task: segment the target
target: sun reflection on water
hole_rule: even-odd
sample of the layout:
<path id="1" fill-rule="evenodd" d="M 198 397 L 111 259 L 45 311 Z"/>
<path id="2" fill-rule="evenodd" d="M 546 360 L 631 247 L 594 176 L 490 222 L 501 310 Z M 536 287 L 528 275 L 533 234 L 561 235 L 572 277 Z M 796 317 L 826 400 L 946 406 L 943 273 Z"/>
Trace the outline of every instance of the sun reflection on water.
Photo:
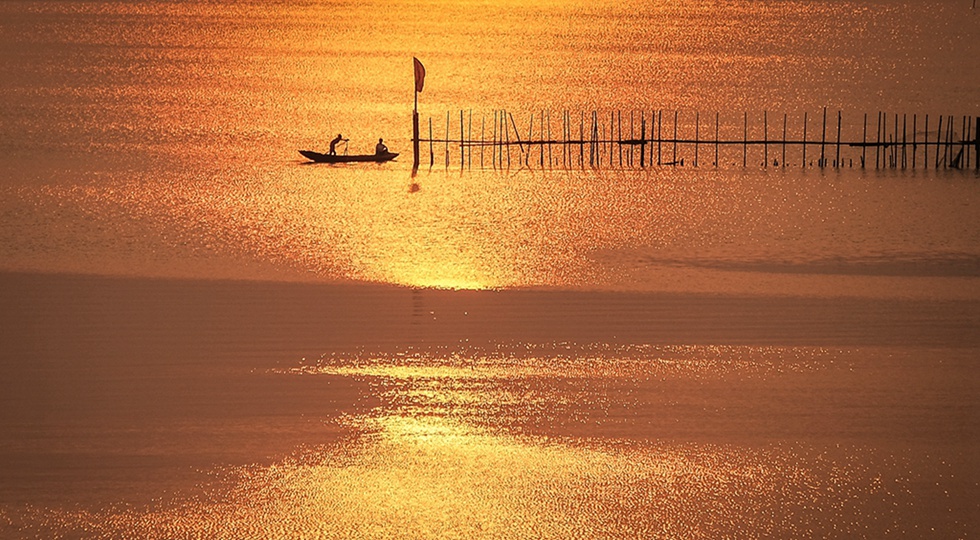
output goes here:
<path id="1" fill-rule="evenodd" d="M 405 351 L 394 354 L 331 356 L 281 372 L 283 376 L 341 376 L 367 379 L 381 399 L 379 408 L 336 421 L 349 428 L 350 436 L 334 445 L 307 448 L 273 464 L 212 471 L 214 477 L 230 486 L 141 509 L 121 507 L 98 512 L 33 508 L 3 516 L 12 527 L 44 533 L 83 530 L 88 537 L 197 538 L 626 538 L 812 537 L 875 538 L 885 531 L 911 532 L 902 514 L 911 504 L 911 477 L 895 476 L 908 468 L 901 463 L 876 463 L 858 449 L 823 449 L 791 444 L 738 444 L 671 441 L 633 437 L 578 436 L 554 428 L 535 433 L 518 427 L 562 409 L 560 394 L 591 411 L 629 397 L 615 394 L 609 379 L 637 377 L 644 371 L 651 380 L 688 380 L 699 375 L 734 383 L 745 378 L 775 379 L 802 370 L 809 374 L 832 368 L 841 351 L 805 348 L 705 347 L 583 347 L 557 344 L 546 346 L 507 347 L 493 351 Z M 557 380 L 562 392 L 552 392 L 543 380 Z M 624 362 L 602 363 L 619 356 Z"/>
<path id="2" fill-rule="evenodd" d="M 230 492 L 211 499 L 185 501 L 175 507 L 148 512 L 126 511 L 105 516 L 80 513 L 46 515 L 54 523 L 84 522 L 94 537 L 110 537 L 124 531 L 146 538 L 283 538 L 300 536 L 326 538 L 496 538 L 642 537 L 691 538 L 752 531 L 760 520 L 771 523 L 770 512 L 787 504 L 802 504 L 825 496 L 822 480 L 804 468 L 793 465 L 787 455 L 705 446 L 592 447 L 572 440 L 509 437 L 481 430 L 446 418 L 387 416 L 370 420 L 374 434 L 365 437 L 354 457 L 325 452 L 299 456 L 268 467 L 240 470 L 238 483 Z M 783 483 L 810 487 L 803 491 L 784 491 Z M 782 532 L 803 532 L 791 526 Z"/>

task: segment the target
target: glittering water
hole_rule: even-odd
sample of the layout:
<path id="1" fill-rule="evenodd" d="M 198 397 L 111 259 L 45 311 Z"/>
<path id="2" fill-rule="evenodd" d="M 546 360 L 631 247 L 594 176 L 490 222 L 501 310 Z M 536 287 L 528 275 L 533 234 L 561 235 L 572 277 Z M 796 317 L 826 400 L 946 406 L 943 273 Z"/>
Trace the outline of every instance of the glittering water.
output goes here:
<path id="1" fill-rule="evenodd" d="M 458 147 L 411 175 L 412 55 L 429 70 L 418 108 L 437 136 L 472 115 L 474 132 L 490 128 L 495 110 L 508 109 L 522 125 L 569 112 L 680 110 L 682 130 L 719 113 L 726 130 L 765 111 L 777 127 L 785 113 L 793 130 L 828 107 L 853 123 L 865 113 L 980 115 L 980 27 L 967 2 L 732 2 L 25 2 L 0 3 L 0 280 L 0 537 L 292 538 L 601 537 L 717 538 L 721 537 L 964 538 L 978 528 L 977 418 L 980 279 L 980 194 L 975 171 L 823 169 L 765 168 L 724 151 L 719 166 L 649 168 L 491 168 L 489 152 L 460 170 Z M 378 136 L 402 156 L 392 164 L 304 165 L 296 149 L 322 149 L 338 131 L 350 138 L 350 153 L 371 152 Z"/>
<path id="2" fill-rule="evenodd" d="M 586 347 L 560 344 L 549 346 L 414 349 L 396 353 L 331 355 L 279 371 L 286 378 L 346 377 L 364 381 L 381 401 L 357 414 L 332 420 L 353 433 L 331 445 L 305 448 L 272 465 L 213 470 L 214 488 L 194 497 L 182 496 L 149 507 L 90 510 L 27 508 L 6 514 L 13 527 L 41 533 L 82 529 L 94 538 L 133 534 L 146 538 L 201 537 L 291 537 L 442 538 L 527 536 L 565 538 L 570 536 L 696 538 L 747 536 L 878 538 L 887 535 L 945 538 L 965 535 L 975 524 L 976 485 L 969 454 L 950 438 L 950 430 L 976 429 L 975 375 L 959 381 L 942 375 L 898 388 L 891 383 L 926 365 L 951 364 L 959 374 L 969 373 L 972 357 L 948 350 L 918 356 L 890 349 L 836 349 L 805 347 Z M 973 410 L 949 411 L 949 402 L 972 403 Z"/>

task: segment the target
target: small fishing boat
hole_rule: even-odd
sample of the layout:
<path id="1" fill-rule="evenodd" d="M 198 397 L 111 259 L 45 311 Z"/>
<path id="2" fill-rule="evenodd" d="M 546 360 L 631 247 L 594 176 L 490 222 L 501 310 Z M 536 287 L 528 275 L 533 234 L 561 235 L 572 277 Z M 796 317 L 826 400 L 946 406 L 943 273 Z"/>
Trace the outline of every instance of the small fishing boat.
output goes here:
<path id="1" fill-rule="evenodd" d="M 392 160 L 400 154 L 388 152 L 377 154 L 355 155 L 332 155 L 306 150 L 299 150 L 299 153 L 311 161 L 319 163 L 337 163 L 360 162 L 386 162 Z"/>

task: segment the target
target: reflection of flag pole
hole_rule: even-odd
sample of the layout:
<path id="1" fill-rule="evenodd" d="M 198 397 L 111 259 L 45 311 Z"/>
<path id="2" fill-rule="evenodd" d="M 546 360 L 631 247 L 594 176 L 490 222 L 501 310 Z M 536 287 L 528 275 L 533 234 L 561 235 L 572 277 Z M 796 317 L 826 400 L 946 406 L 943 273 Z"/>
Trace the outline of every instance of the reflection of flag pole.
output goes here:
<path id="1" fill-rule="evenodd" d="M 419 133 L 418 112 L 417 108 L 418 104 L 418 95 L 423 89 L 425 74 L 425 68 L 418 59 L 413 57 L 415 90 L 414 96 L 413 121 L 413 169 L 417 169 L 419 165 Z"/>

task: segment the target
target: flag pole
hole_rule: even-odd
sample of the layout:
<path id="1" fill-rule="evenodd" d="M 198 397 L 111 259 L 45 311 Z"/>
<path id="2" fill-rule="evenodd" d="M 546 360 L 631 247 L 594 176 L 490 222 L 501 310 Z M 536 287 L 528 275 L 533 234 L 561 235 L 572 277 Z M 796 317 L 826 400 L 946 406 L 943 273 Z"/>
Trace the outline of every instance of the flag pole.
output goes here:
<path id="1" fill-rule="evenodd" d="M 413 113 L 413 169 L 417 169 L 419 165 L 419 119 L 417 109 L 417 97 L 418 93 L 416 91 L 415 96 L 416 104 Z"/>
<path id="2" fill-rule="evenodd" d="M 419 129 L 418 106 L 418 94 L 422 83 L 424 79 L 424 68 L 417 58 L 413 57 L 414 93 L 413 120 L 413 172 L 418 170 L 420 158 L 419 151 Z"/>

